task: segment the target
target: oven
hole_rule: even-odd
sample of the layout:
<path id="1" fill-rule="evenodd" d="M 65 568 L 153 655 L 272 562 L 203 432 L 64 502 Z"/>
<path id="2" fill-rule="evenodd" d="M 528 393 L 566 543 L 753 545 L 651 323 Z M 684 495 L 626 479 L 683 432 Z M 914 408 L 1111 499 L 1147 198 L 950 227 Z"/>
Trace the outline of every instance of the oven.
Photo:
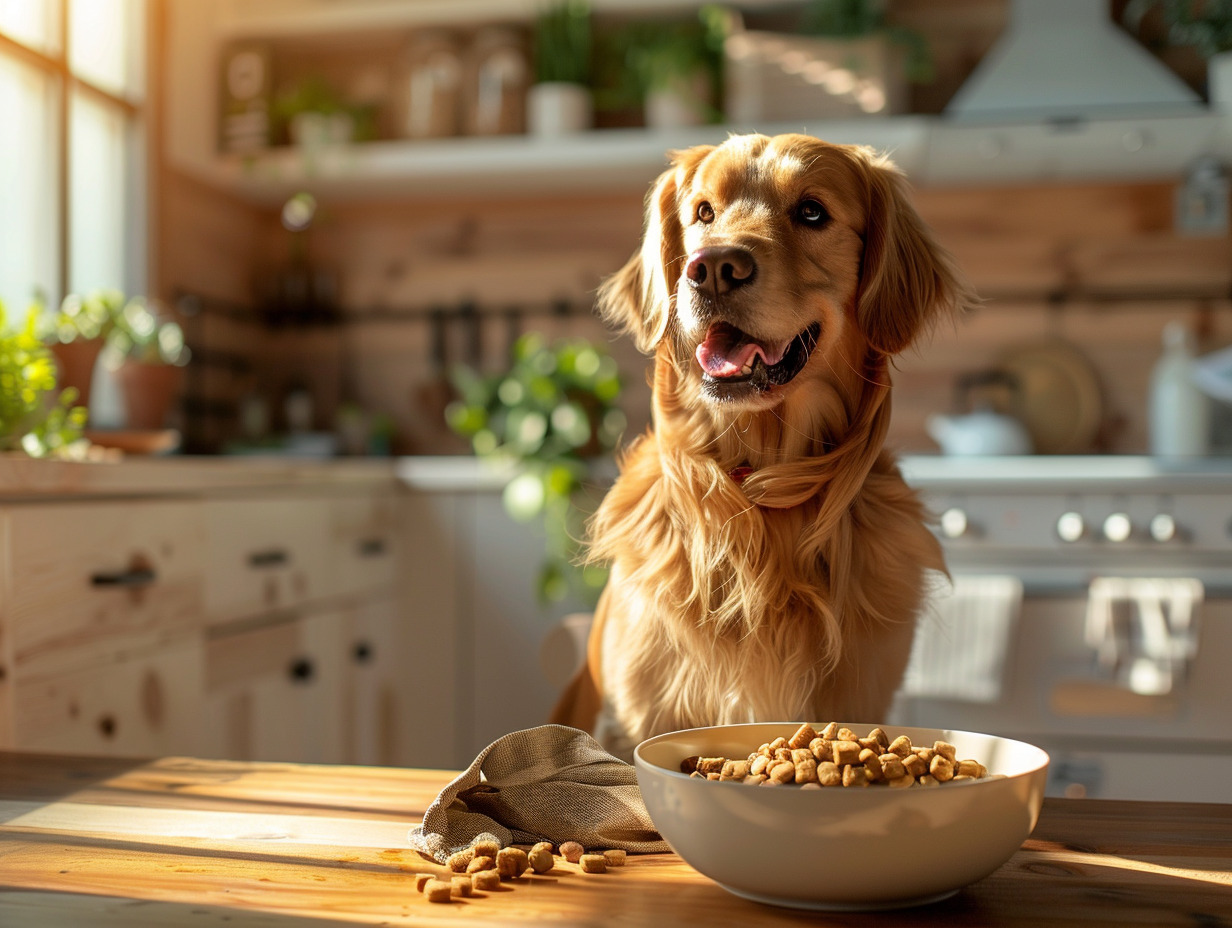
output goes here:
<path id="1" fill-rule="evenodd" d="M 1232 802 L 1232 464 L 1217 461 L 1171 466 L 1140 457 L 1085 457 L 973 459 L 916 457 L 903 460 L 904 477 L 919 490 L 935 516 L 954 584 L 939 588 L 921 624 L 908 673 L 890 719 L 900 724 L 985 731 L 1033 742 L 1051 754 L 1049 794 L 1075 797 Z"/>

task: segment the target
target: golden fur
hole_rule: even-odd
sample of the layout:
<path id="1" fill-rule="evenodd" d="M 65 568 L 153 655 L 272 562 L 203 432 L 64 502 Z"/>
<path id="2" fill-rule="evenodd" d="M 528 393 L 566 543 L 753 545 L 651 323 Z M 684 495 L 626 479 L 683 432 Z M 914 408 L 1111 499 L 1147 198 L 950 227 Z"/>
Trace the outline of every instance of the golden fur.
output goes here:
<path id="1" fill-rule="evenodd" d="M 594 730 L 618 754 L 659 731 L 754 720 L 881 720 L 905 668 L 928 568 L 944 569 L 939 546 L 924 525 L 924 513 L 883 444 L 890 413 L 888 357 L 906 348 L 934 319 L 970 305 L 975 297 L 919 220 L 897 170 L 867 150 L 797 135 L 751 136 L 679 152 L 648 195 L 643 247 L 600 290 L 601 311 L 654 357 L 653 427 L 623 454 L 620 476 L 590 523 L 590 559 L 611 564 L 611 577 L 595 614 L 588 665 L 561 699 L 554 720 Z M 816 322 L 816 346 L 794 378 L 782 385 L 705 388 L 698 346 L 715 323 L 730 324 L 760 342 L 782 344 Z M 756 270 L 729 293 L 706 292 L 685 278 L 695 275 L 693 256 L 733 245 L 754 256 Z M 804 223 L 806 201 L 829 217 L 817 225 Z"/>

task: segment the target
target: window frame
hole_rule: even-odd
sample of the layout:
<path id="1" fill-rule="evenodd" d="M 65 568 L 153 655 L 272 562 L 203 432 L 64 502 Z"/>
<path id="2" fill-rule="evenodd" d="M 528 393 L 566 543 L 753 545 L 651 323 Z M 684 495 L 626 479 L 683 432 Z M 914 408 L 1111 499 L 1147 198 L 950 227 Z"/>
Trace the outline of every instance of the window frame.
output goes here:
<path id="1" fill-rule="evenodd" d="M 137 39 L 140 51 L 133 95 L 117 92 L 75 72 L 71 64 L 70 0 L 56 0 L 55 40 L 52 49 L 47 51 L 25 44 L 0 30 L 0 54 L 43 74 L 52 81 L 52 135 L 56 149 L 54 179 L 55 227 L 55 286 L 58 293 L 48 295 L 53 306 L 70 293 L 73 263 L 71 221 L 72 106 L 77 93 L 119 113 L 126 125 L 124 169 L 125 176 L 124 205 L 127 231 L 121 275 L 126 293 L 146 293 L 150 274 L 150 139 L 150 101 L 152 86 L 154 17 L 157 0 L 141 0 L 138 8 L 130 10 L 131 25 L 141 29 Z"/>

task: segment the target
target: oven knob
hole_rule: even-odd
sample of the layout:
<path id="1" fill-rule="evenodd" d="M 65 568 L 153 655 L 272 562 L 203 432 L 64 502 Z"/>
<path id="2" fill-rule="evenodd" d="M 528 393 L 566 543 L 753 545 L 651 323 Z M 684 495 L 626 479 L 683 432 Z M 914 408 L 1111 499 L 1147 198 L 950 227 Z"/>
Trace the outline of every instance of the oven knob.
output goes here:
<path id="1" fill-rule="evenodd" d="M 949 539 L 958 539 L 973 534 L 973 528 L 965 511 L 957 507 L 951 507 L 943 512 L 940 518 L 940 527 L 942 535 Z"/>
<path id="2" fill-rule="evenodd" d="M 1124 513 L 1113 513 L 1106 518 L 1103 524 L 1103 535 L 1110 542 L 1123 542 L 1129 539 L 1132 534 L 1133 528 L 1132 523 L 1128 515 Z"/>
<path id="3" fill-rule="evenodd" d="M 1152 518 L 1149 524 L 1149 533 L 1154 540 L 1161 543 L 1166 543 L 1176 540 L 1179 536 L 1179 529 L 1174 517 L 1166 513 L 1159 513 Z"/>
<path id="4" fill-rule="evenodd" d="M 1056 524 L 1056 532 L 1061 540 L 1068 543 L 1076 542 L 1086 537 L 1088 529 L 1085 520 L 1081 514 L 1073 511 L 1062 513 Z"/>

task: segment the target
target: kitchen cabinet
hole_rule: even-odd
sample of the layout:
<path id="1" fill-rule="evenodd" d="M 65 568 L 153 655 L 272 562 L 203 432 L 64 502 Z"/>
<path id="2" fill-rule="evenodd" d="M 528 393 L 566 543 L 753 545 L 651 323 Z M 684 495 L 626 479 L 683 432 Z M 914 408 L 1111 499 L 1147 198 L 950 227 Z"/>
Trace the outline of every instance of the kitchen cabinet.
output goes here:
<path id="1" fill-rule="evenodd" d="M 201 642 L 188 635 L 116 660 L 94 660 L 92 648 L 80 648 L 73 652 L 79 666 L 72 671 L 47 673 L 33 672 L 15 675 L 11 683 L 13 694 L 11 728 L 4 744 L 34 751 L 142 756 L 195 753 L 202 745 L 198 735 L 205 720 L 201 700 Z"/>
<path id="2" fill-rule="evenodd" d="M 413 677 L 406 670 L 418 656 L 419 626 L 439 623 L 439 616 L 417 607 L 404 562 L 416 525 L 406 517 L 407 498 L 390 469 L 353 468 L 359 476 L 347 478 L 348 464 L 274 472 L 235 461 L 225 473 L 212 463 L 123 464 L 131 479 L 117 479 L 116 467 L 44 463 L 37 472 L 16 474 L 0 459 L 0 747 L 123 755 L 178 754 L 251 760 L 410 765 L 455 760 L 452 709 L 453 654 L 427 652 L 431 670 Z M 47 472 L 66 475 L 42 486 Z"/>
<path id="3" fill-rule="evenodd" d="M 293 613 L 278 614 L 253 627 L 212 632 L 206 647 L 206 696 L 210 743 L 208 754 L 232 759 L 329 763 L 356 762 L 348 750 L 348 730 L 365 723 L 351 713 L 356 704 L 349 691 L 344 615 L 328 611 L 299 616 Z"/>
<path id="4" fill-rule="evenodd" d="M 515 522 L 504 509 L 500 495 L 510 472 L 490 469 L 478 458 L 407 459 L 399 468 L 408 489 L 409 514 L 418 530 L 408 538 L 412 548 L 408 561 L 417 605 L 436 620 L 427 624 L 433 638 L 420 641 L 416 649 L 415 673 L 431 673 L 438 662 L 447 662 L 457 669 L 450 693 L 457 757 L 453 766 L 465 766 L 482 748 L 506 733 L 545 723 L 559 695 L 559 672 L 543 665 L 544 645 L 565 615 L 585 610 L 585 605 L 576 601 L 540 603 L 534 584 L 544 557 L 544 540 L 540 525 Z M 449 755 L 443 752 L 433 763 L 449 764 Z"/>

